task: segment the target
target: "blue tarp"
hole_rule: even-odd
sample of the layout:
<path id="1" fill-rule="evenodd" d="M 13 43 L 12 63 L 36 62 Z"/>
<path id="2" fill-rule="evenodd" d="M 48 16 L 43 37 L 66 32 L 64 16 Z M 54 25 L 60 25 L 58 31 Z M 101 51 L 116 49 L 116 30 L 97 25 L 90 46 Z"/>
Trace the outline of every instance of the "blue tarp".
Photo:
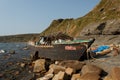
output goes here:
<path id="1" fill-rule="evenodd" d="M 105 45 L 101 46 L 100 45 L 97 49 L 92 51 L 92 52 L 96 52 L 94 53 L 99 52 L 100 52 L 106 49 L 111 48 L 109 46 Z"/>

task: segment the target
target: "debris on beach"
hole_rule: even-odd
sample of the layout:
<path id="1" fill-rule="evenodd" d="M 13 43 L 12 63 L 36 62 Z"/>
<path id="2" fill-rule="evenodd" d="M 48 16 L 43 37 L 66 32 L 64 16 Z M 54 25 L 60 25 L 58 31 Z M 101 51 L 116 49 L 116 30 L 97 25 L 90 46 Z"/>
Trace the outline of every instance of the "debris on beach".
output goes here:
<path id="1" fill-rule="evenodd" d="M 5 53 L 6 51 L 2 49 L 1 48 L 0 53 Z"/>

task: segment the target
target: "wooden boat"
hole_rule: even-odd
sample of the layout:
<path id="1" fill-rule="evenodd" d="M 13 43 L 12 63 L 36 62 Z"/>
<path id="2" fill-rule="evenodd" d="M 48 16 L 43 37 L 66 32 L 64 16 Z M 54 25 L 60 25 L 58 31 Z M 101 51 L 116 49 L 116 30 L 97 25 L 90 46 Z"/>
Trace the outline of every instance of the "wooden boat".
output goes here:
<path id="1" fill-rule="evenodd" d="M 46 45 L 42 44 L 40 45 L 36 45 L 34 50 L 37 51 L 38 56 L 37 54 L 37 56 L 45 58 L 49 58 L 55 60 L 82 60 L 86 57 L 83 56 L 86 56 L 86 52 L 87 50 L 95 40 L 96 39 L 91 39 L 89 40 L 77 40 L 69 41 L 65 41 L 58 43 L 60 42 L 56 43 L 52 43 L 51 45 Z M 34 55 L 36 55 L 35 53 Z"/>

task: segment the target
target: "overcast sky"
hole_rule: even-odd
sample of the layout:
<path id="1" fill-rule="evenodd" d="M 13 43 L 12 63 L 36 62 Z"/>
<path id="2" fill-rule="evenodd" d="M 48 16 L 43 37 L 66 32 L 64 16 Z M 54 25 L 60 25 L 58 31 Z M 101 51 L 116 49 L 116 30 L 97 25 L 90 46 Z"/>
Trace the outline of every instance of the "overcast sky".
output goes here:
<path id="1" fill-rule="evenodd" d="M 85 15 L 86 14 L 94 8 L 100 1 L 101 0 L 0 0 L 0 35 L 12 35 L 17 34 L 34 33 L 39 33 L 46 29 L 50 24 L 52 21 L 52 20 L 61 18 L 65 19 L 66 18 L 78 18 Z"/>

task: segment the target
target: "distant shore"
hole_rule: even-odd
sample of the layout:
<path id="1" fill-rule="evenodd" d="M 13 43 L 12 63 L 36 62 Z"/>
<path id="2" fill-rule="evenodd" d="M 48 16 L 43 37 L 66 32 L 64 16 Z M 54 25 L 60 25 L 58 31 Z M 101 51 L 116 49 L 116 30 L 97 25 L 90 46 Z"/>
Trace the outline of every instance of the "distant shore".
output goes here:
<path id="1" fill-rule="evenodd" d="M 14 35 L 4 36 L 0 36 L 0 42 L 27 42 L 33 38 L 34 37 L 39 36 L 39 34 L 35 33 L 37 34 L 24 34 Z"/>
<path id="2" fill-rule="evenodd" d="M 120 35 L 90 35 L 88 36 L 81 36 L 77 37 L 80 39 L 84 39 L 88 38 L 86 39 L 91 38 L 95 38 L 96 39 L 94 43 L 92 44 L 94 45 L 98 45 L 109 44 L 113 43 L 116 44 L 120 44 Z M 31 40 L 32 38 L 37 37 L 41 34 L 18 34 L 20 35 L 16 35 L 4 36 L 0 36 L 0 42 L 27 42 Z"/>

